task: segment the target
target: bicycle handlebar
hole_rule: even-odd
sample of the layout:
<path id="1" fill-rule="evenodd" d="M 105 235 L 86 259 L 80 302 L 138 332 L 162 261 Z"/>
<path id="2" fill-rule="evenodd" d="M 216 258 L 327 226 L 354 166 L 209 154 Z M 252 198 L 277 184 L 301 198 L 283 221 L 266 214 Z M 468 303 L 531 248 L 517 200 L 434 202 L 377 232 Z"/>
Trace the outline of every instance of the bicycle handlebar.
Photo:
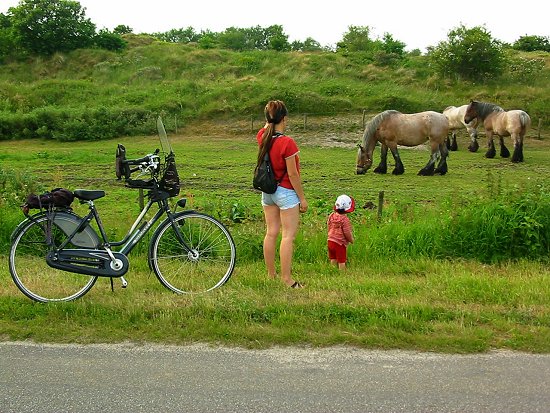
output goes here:
<path id="1" fill-rule="evenodd" d="M 153 154 L 149 154 L 141 158 L 130 160 L 132 159 L 123 160 L 123 163 L 125 163 L 128 165 L 140 165 L 144 163 L 152 163 L 153 159 L 156 157 L 158 157 L 159 149 L 156 149 L 154 153 Z"/>

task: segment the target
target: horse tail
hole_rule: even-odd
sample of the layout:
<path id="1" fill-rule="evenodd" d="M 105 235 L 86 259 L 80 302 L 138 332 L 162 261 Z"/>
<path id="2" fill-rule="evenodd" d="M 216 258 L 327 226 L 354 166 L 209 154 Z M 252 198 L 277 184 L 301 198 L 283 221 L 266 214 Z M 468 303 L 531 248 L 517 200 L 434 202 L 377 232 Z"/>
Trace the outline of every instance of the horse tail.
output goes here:
<path id="1" fill-rule="evenodd" d="M 519 116 L 520 118 L 520 122 L 523 130 L 526 131 L 526 129 L 530 127 L 531 121 L 530 117 L 526 112 L 522 111 Z"/>

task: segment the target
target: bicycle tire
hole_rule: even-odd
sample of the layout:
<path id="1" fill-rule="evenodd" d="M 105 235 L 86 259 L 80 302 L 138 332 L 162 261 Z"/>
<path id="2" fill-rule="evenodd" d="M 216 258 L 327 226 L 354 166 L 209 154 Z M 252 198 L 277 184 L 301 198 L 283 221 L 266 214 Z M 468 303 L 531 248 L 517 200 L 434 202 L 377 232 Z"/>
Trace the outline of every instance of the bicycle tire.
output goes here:
<path id="1" fill-rule="evenodd" d="M 207 292 L 219 287 L 226 283 L 232 275 L 236 261 L 236 248 L 232 236 L 223 224 L 211 216 L 195 212 L 182 212 L 174 216 L 174 222 L 178 227 L 186 244 L 191 248 L 191 252 L 186 252 L 176 237 L 176 233 L 170 221 L 166 218 L 159 226 L 151 238 L 149 253 L 149 263 L 162 285 L 178 294 L 190 294 Z"/>
<path id="2" fill-rule="evenodd" d="M 18 230 L 13 237 L 9 258 L 9 268 L 13 281 L 22 293 L 33 300 L 40 302 L 70 301 L 82 297 L 91 289 L 97 280 L 97 276 L 92 276 L 73 273 L 52 268 L 46 263 L 46 256 L 51 247 L 47 244 L 46 233 L 48 219 L 46 215 L 36 217 Z M 56 245 L 60 244 L 67 236 L 59 225 L 54 220 L 51 230 L 53 239 Z M 68 244 L 70 249 L 72 244 Z"/>

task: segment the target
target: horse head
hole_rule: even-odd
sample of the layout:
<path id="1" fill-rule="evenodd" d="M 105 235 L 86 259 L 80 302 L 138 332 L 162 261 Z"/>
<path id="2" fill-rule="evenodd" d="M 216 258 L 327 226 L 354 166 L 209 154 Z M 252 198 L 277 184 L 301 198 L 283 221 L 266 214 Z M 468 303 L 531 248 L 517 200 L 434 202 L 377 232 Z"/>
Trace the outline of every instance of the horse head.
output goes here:
<path id="1" fill-rule="evenodd" d="M 371 167 L 373 162 L 371 157 L 369 157 L 366 148 L 364 147 L 360 144 L 358 144 L 358 149 L 356 165 L 356 173 L 359 174 L 365 174 L 367 170 Z"/>
<path id="2" fill-rule="evenodd" d="M 478 108 L 478 102 L 473 100 L 472 99 L 466 109 L 464 117 L 464 122 L 467 124 L 471 123 L 470 122 L 478 117 L 478 111 L 477 106 Z"/>

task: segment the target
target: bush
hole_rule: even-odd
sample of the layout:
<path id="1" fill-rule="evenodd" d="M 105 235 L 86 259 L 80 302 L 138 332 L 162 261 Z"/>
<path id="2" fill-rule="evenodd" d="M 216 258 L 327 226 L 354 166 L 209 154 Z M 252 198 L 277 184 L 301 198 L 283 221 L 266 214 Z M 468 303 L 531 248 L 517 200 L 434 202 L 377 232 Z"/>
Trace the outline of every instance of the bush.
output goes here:
<path id="1" fill-rule="evenodd" d="M 434 48 L 430 50 L 428 55 L 434 68 L 440 75 L 449 77 L 454 76 L 465 79 L 475 81 L 485 81 L 492 78 L 498 77 L 504 70 L 505 57 L 503 48 L 501 43 L 493 39 L 490 33 L 484 28 L 479 26 L 469 29 L 463 25 L 450 31 L 448 35 L 448 40 L 440 43 Z"/>

